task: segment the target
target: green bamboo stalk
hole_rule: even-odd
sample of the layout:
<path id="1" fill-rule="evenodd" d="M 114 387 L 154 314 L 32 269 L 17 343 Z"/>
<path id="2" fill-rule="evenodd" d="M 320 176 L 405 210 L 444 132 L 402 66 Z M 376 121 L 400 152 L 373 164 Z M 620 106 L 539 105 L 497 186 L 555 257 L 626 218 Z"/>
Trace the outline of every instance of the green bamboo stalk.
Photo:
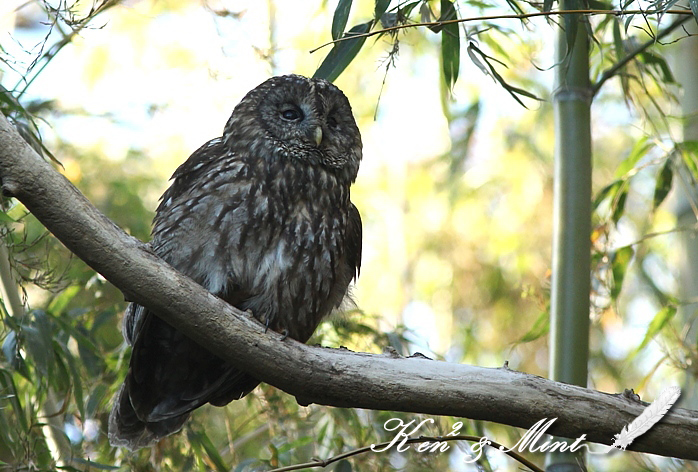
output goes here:
<path id="1" fill-rule="evenodd" d="M 698 141 L 698 84 L 695 79 L 698 75 L 698 37 L 693 36 L 679 40 L 675 60 L 675 75 L 681 86 L 681 111 L 683 119 L 683 141 Z M 680 263 L 680 296 L 682 300 L 690 300 L 694 302 L 680 307 L 679 314 L 683 320 L 692 325 L 686 336 L 687 342 L 693 344 L 698 343 L 698 327 L 693 320 L 698 307 L 698 287 L 695 282 L 698 278 L 698 240 L 694 231 L 677 233 L 681 255 L 678 259 Z M 698 189 L 680 185 L 675 189 L 677 194 L 675 208 L 678 227 L 696 225 L 696 217 L 692 204 L 698 196 Z M 698 408 L 698 382 L 694 374 L 689 370 L 686 375 L 681 401 L 681 405 L 686 408 Z M 694 21 L 685 25 L 689 33 L 698 34 L 698 26 Z M 687 177 L 684 182 L 691 182 Z"/>
<path id="2" fill-rule="evenodd" d="M 553 95 L 555 127 L 554 185 L 554 208 L 551 310 L 549 376 L 554 380 L 586 387 L 589 336 L 591 200 L 591 144 L 590 107 L 593 94 L 589 78 L 589 45 L 585 26 L 581 17 L 568 16 L 557 33 L 556 52 L 556 88 Z M 547 456 L 546 472 L 573 472 L 585 470 L 583 456 L 572 453 L 552 453 Z M 577 0 L 561 0 L 561 9 L 576 9 L 580 7 Z M 568 35 L 574 36 L 573 44 L 569 44 Z"/>

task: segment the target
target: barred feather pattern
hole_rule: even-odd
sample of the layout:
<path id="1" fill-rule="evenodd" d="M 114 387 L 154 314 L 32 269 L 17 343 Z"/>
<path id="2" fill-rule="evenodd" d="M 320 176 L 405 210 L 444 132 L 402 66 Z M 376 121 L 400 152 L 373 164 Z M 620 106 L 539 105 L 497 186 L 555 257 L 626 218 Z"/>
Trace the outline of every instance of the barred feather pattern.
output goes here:
<path id="1" fill-rule="evenodd" d="M 235 108 L 221 135 L 202 146 L 174 173 L 172 186 L 163 194 L 154 222 L 151 246 L 154 252 L 175 268 L 238 309 L 248 310 L 267 327 L 305 343 L 323 318 L 341 305 L 352 279 L 358 275 L 361 257 L 361 218 L 350 198 L 350 187 L 356 178 L 362 154 L 360 134 L 347 99 L 337 87 L 323 80 L 292 75 L 272 78 L 248 93 Z M 247 394 L 259 383 L 253 364 L 237 369 L 188 338 L 147 308 L 133 303 L 126 311 L 123 324 L 126 341 L 133 346 L 128 374 L 116 397 L 109 421 L 109 436 L 111 444 L 137 450 L 181 429 L 192 411 L 207 403 L 220 407 Z"/>
<path id="2" fill-rule="evenodd" d="M 678 399 L 681 393 L 680 387 L 672 386 L 664 389 L 657 399 L 644 410 L 642 414 L 622 429 L 620 433 L 614 436 L 614 442 L 611 446 L 624 450 L 637 438 L 649 430 L 659 421 L 663 418 Z"/>

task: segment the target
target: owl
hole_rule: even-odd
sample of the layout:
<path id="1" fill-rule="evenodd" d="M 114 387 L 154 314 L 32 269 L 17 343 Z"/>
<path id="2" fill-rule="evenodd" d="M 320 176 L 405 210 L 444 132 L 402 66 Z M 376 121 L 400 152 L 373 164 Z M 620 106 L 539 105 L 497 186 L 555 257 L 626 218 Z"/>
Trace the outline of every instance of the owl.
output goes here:
<path id="1" fill-rule="evenodd" d="M 335 86 L 324 80 L 291 75 L 270 78 L 248 93 L 235 108 L 221 135 L 200 147 L 174 172 L 171 185 L 161 198 L 154 220 L 150 246 L 159 257 L 216 295 L 241 310 L 249 310 L 265 327 L 306 343 L 322 319 L 340 306 L 360 268 L 362 226 L 359 212 L 350 200 L 350 187 L 356 178 L 362 154 L 360 133 L 345 95 Z M 240 370 L 202 347 L 142 305 L 130 304 L 124 316 L 123 333 L 132 350 L 127 376 L 116 396 L 109 420 L 110 444 L 135 450 L 180 430 L 192 411 L 208 402 L 219 407 L 248 394 L 259 382 L 252 364 Z"/>

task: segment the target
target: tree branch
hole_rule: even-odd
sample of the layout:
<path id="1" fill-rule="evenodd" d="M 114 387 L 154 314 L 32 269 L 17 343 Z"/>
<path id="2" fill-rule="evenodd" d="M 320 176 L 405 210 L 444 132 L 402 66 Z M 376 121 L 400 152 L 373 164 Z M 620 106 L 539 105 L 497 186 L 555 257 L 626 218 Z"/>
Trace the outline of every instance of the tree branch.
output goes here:
<path id="1" fill-rule="evenodd" d="M 126 234 L 100 212 L 72 185 L 29 147 L 4 117 L 0 114 L 0 175 L 3 192 L 18 199 L 67 247 L 122 291 L 129 299 L 149 307 L 173 325 L 236 367 L 252 373 L 260 379 L 295 396 L 300 404 L 316 403 L 333 406 L 399 411 L 470 418 L 526 428 L 544 418 L 558 418 L 548 433 L 573 438 L 586 434 L 589 441 L 612 444 L 613 436 L 642 412 L 646 404 L 623 396 L 598 392 L 503 368 L 489 368 L 440 362 L 418 357 L 402 358 L 307 346 L 268 330 L 249 314 L 239 311 L 180 274 L 149 251 L 143 243 Z M 629 449 L 686 459 L 698 459 L 698 412 L 676 408 L 650 431 L 633 442 Z"/>
<path id="2" fill-rule="evenodd" d="M 631 51 L 603 73 L 597 82 L 592 87 L 592 95 L 595 96 L 606 81 L 613 77 L 631 61 L 650 47 L 657 44 L 662 39 L 672 32 L 691 18 L 689 15 L 676 20 L 652 38 L 648 40 Z"/>

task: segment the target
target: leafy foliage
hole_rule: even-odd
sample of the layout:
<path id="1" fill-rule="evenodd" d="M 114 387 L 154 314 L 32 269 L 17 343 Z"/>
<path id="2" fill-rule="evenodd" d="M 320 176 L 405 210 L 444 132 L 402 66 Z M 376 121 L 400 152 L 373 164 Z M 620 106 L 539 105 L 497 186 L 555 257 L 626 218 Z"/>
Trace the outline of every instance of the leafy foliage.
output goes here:
<path id="1" fill-rule="evenodd" d="M 369 190 L 357 191 L 370 230 L 390 224 L 391 241 L 375 252 L 399 273 L 386 291 L 387 274 L 364 274 L 387 307 L 378 315 L 357 310 L 324 324 L 311 342 L 376 352 L 388 347 L 406 356 L 417 350 L 451 360 L 501 366 L 504 361 L 521 370 L 544 374 L 549 304 L 548 294 L 551 175 L 551 109 L 544 101 L 528 121 L 497 123 L 498 154 L 485 164 L 476 151 L 484 140 L 480 128 L 494 102 L 498 108 L 510 97 L 524 106 L 546 93 L 535 66 L 540 48 L 528 35 L 535 29 L 567 24 L 568 48 L 577 37 L 574 25 L 553 14 L 539 24 L 521 15 L 555 12 L 556 2 L 404 1 L 375 0 L 364 10 L 359 2 L 339 0 L 327 29 L 335 43 L 315 72 L 316 77 L 357 82 L 376 67 L 366 57 L 384 44 L 367 42 L 368 34 L 388 42 L 388 66 L 405 67 L 396 61 L 401 39 L 411 50 L 410 62 L 437 49 L 443 115 L 448 125 L 450 149 L 432 158 L 363 178 Z M 64 249 L 19 203 L 4 199 L 0 219 L 12 270 L 1 275 L 16 291 L 19 309 L 7 294 L 0 305 L 0 470 L 260 470 L 302 463 L 391 438 L 382 426 L 389 418 L 415 419 L 415 415 L 313 406 L 304 408 L 276 389 L 263 385 L 252 395 L 221 410 L 208 408 L 196 414 L 183 433 L 164 440 L 155 450 L 129 454 L 109 447 L 104 429 L 114 388 L 124 376 L 128 351 L 119 332 L 119 317 L 125 306 L 122 295 Z M 679 336 L 692 321 L 679 315 L 688 303 L 680 298 L 671 282 L 671 251 L 677 229 L 667 224 L 666 202 L 679 181 L 693 187 L 698 179 L 698 144 L 694 141 L 674 142 L 670 115 L 676 78 L 660 44 L 671 28 L 680 32 L 680 22 L 664 25 L 655 15 L 632 13 L 589 17 L 584 30 L 595 47 L 590 59 L 596 103 L 622 101 L 648 124 L 639 136 L 623 130 L 598 140 L 594 208 L 594 333 L 598 341 L 593 353 L 594 379 L 617 390 L 644 383 L 654 373 L 638 367 L 659 350 L 667 351 L 659 362 L 695 376 L 696 341 Z M 78 4 L 57 8 L 41 1 L 32 3 L 40 10 L 47 40 L 24 70 L 4 51 L 2 57 L 4 72 L 18 70 L 23 79 L 0 89 L 0 107 L 37 151 L 62 163 L 61 169 L 104 213 L 136 237 L 147 241 L 155 200 L 165 184 L 153 160 L 135 145 L 117 162 L 102 149 L 89 149 L 70 141 L 44 123 L 76 115 L 99 115 L 95 111 L 67 109 L 55 100 L 32 97 L 31 92 L 55 60 L 84 33 L 86 42 L 94 41 L 88 29 L 120 22 L 99 18 L 119 1 L 98 1 L 81 9 Z M 333 470 L 447 470 L 463 452 L 453 447 L 451 454 L 364 454 L 338 463 Z M 406 328 L 384 329 L 378 321 L 395 312 L 405 317 L 411 308 L 424 317 L 425 305 L 451 339 L 450 350 L 419 344 L 420 334 Z M 638 337 L 624 350 L 607 354 L 610 326 L 629 322 L 630 302 L 639 299 L 652 309 Z M 506 91 L 503 98 L 468 93 L 471 65 Z M 515 431 L 467 421 L 467 433 L 517 440 Z M 454 420 L 440 417 L 427 434 L 448 432 Z M 189 8 L 189 1 L 159 2 L 158 12 Z M 416 136 L 389 138 L 417 144 L 432 137 Z M 654 2 L 649 6 L 666 12 L 678 2 Z M 405 102 L 422 100 L 413 89 L 401 97 Z M 476 14 L 489 17 L 514 14 L 522 17 L 472 20 Z M 631 0 L 621 6 L 624 11 L 646 6 Z M 586 2 L 595 8 L 612 9 L 611 2 Z M 121 128 L 120 120 L 106 115 L 111 127 Z M 235 18 L 241 15 L 215 11 L 216 17 Z M 479 466 L 484 470 L 496 470 L 485 458 Z M 375 105 L 352 101 L 358 111 Z M 467 103 L 448 101 L 461 95 Z M 403 121 L 420 120 L 410 113 Z M 697 2 L 688 1 L 695 16 Z M 518 22 L 524 34 L 510 24 Z"/>

